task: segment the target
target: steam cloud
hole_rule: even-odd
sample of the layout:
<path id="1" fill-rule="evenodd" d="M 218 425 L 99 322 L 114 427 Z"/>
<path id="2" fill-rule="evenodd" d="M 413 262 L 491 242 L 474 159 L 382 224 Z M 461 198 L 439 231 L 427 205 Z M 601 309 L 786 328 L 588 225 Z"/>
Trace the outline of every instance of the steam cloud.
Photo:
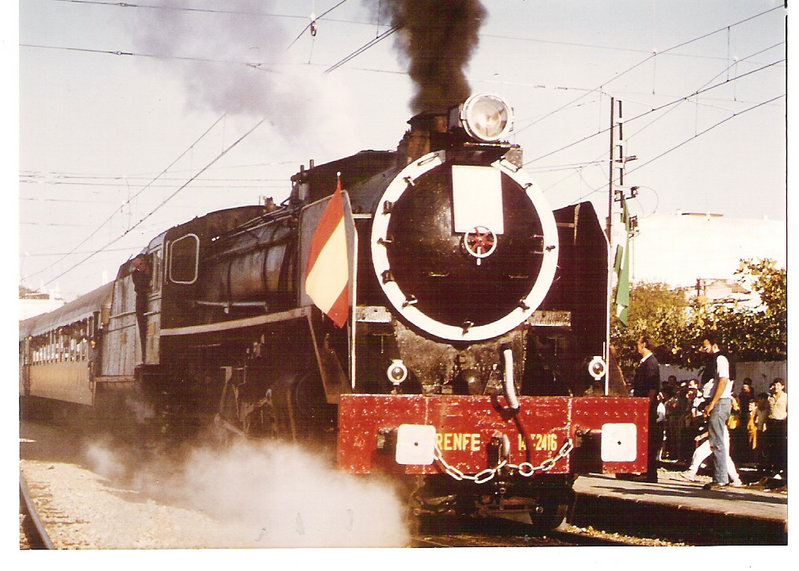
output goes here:
<path id="1" fill-rule="evenodd" d="M 341 133 L 346 131 L 347 90 L 337 80 L 307 66 L 292 65 L 285 60 L 286 49 L 292 39 L 278 20 L 268 14 L 272 3 L 261 0 L 206 0 L 193 3 L 189 11 L 180 0 L 162 0 L 151 5 L 160 9 L 138 9 L 136 26 L 132 33 L 137 49 L 163 57 L 161 64 L 167 71 L 182 80 L 187 94 L 187 105 L 194 110 L 207 110 L 260 117 L 268 116 L 272 124 L 286 139 L 295 140 L 304 136 L 313 126 L 313 132 L 322 138 L 337 136 L 340 142 Z"/>
<path id="2" fill-rule="evenodd" d="M 392 486 L 373 480 L 364 480 L 339 472 L 321 457 L 297 446 L 271 441 L 239 441 L 227 446 L 193 445 L 180 455 L 175 452 L 144 462 L 134 460 L 119 447 L 111 448 L 109 442 L 99 441 L 87 448 L 87 459 L 94 470 L 108 479 L 137 489 L 163 503 L 196 510 L 217 520 L 220 524 L 210 544 L 197 547 L 401 547 L 408 545 L 409 533 L 404 522 L 404 509 Z"/>
<path id="3" fill-rule="evenodd" d="M 349 106 L 346 89 L 328 74 L 315 73 L 307 66 L 291 66 L 281 64 L 295 30 L 289 35 L 277 19 L 266 15 L 271 3 L 258 0 L 199 1 L 187 11 L 178 0 L 163 0 L 151 6 L 162 9 L 140 9 L 133 40 L 137 48 L 164 57 L 162 64 L 184 81 L 190 107 L 237 114 L 268 115 L 275 127 L 290 140 L 303 135 L 310 127 L 323 138 L 347 133 L 346 112 Z M 466 99 L 472 93 L 464 71 L 479 42 L 479 30 L 487 12 L 479 0 L 364 0 L 364 4 L 380 22 L 388 22 L 400 28 L 395 43 L 417 89 L 410 106 L 414 112 L 441 111 Z"/>
<path id="4" fill-rule="evenodd" d="M 413 112 L 442 111 L 465 100 L 471 92 L 464 70 L 479 42 L 478 31 L 487 13 L 479 0 L 383 0 L 380 4 L 381 8 L 380 21 L 387 15 L 393 26 L 401 27 L 397 44 L 408 61 L 408 71 L 418 90 L 411 104 Z"/>

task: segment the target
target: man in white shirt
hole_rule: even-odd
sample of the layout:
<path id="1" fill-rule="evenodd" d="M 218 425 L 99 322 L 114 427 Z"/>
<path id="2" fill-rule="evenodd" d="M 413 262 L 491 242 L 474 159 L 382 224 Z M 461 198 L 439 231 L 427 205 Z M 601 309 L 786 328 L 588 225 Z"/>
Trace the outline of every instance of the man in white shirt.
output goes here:
<path id="1" fill-rule="evenodd" d="M 720 351 L 716 334 L 711 331 L 703 336 L 702 351 L 709 353 L 712 357 L 707 369 L 714 382 L 714 389 L 712 397 L 704 412 L 708 419 L 708 424 L 710 445 L 714 455 L 714 478 L 712 482 L 704 486 L 705 489 L 716 489 L 730 484 L 727 467 L 728 447 L 725 437 L 728 421 L 732 407 L 732 389 L 734 381 L 731 377 L 729 358 Z"/>
<path id="2" fill-rule="evenodd" d="M 695 481 L 698 471 L 703 463 L 713 452 L 710 444 L 708 432 L 704 428 L 695 439 L 698 444 L 692 456 L 690 467 L 685 471 L 678 474 L 683 478 L 690 481 Z M 729 432 L 725 425 L 724 440 L 727 451 L 727 456 L 726 465 L 729 478 L 733 487 L 742 487 L 743 484 L 739 476 L 734 463 L 729 454 Z M 714 391 L 714 379 L 710 379 L 703 387 L 702 393 L 693 400 L 692 414 L 695 416 L 705 413 L 698 411 L 702 403 L 711 399 Z"/>

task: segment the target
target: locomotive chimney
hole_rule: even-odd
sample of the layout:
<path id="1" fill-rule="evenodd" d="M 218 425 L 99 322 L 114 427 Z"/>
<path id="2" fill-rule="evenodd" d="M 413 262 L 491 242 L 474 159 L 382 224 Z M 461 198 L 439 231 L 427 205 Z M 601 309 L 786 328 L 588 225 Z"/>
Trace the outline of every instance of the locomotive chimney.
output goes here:
<path id="1" fill-rule="evenodd" d="M 447 115 L 435 113 L 420 113 L 411 118 L 408 122 L 411 127 L 405 134 L 398 146 L 398 153 L 400 157 L 400 164 L 404 166 L 414 161 L 435 149 L 441 149 L 447 146 L 445 141 L 448 131 Z"/>

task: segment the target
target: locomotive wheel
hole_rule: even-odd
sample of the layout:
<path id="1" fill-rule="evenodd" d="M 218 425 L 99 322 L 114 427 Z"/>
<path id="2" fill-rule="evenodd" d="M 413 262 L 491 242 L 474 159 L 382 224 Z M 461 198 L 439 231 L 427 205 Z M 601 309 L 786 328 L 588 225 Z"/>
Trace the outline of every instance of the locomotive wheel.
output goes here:
<path id="1" fill-rule="evenodd" d="M 536 528 L 542 531 L 550 531 L 559 528 L 565 521 L 569 511 L 570 503 L 548 503 L 539 506 L 543 511 L 539 513 L 537 512 L 531 512 L 530 516 L 533 524 Z"/>
<path id="2" fill-rule="evenodd" d="M 268 389 L 266 396 L 257 403 L 252 411 L 245 417 L 243 425 L 244 431 L 247 436 L 267 438 L 277 438 L 278 432 L 277 416 L 272 401 L 272 390 Z"/>
<path id="3" fill-rule="evenodd" d="M 530 517 L 534 526 L 543 531 L 553 530 L 561 526 L 565 521 L 575 501 L 575 495 L 572 488 L 565 489 L 548 493 L 541 498 L 538 508 L 530 513 Z"/>

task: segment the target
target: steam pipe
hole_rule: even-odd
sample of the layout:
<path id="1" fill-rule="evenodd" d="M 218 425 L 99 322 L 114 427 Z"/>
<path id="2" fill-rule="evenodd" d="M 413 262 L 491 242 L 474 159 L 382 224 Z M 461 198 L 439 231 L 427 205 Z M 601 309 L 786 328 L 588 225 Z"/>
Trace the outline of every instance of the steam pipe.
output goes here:
<path id="1" fill-rule="evenodd" d="M 503 350 L 504 368 L 504 391 L 507 402 L 511 409 L 515 411 L 520 410 L 520 405 L 516 394 L 516 390 L 513 373 L 513 354 L 512 349 L 508 348 Z"/>

